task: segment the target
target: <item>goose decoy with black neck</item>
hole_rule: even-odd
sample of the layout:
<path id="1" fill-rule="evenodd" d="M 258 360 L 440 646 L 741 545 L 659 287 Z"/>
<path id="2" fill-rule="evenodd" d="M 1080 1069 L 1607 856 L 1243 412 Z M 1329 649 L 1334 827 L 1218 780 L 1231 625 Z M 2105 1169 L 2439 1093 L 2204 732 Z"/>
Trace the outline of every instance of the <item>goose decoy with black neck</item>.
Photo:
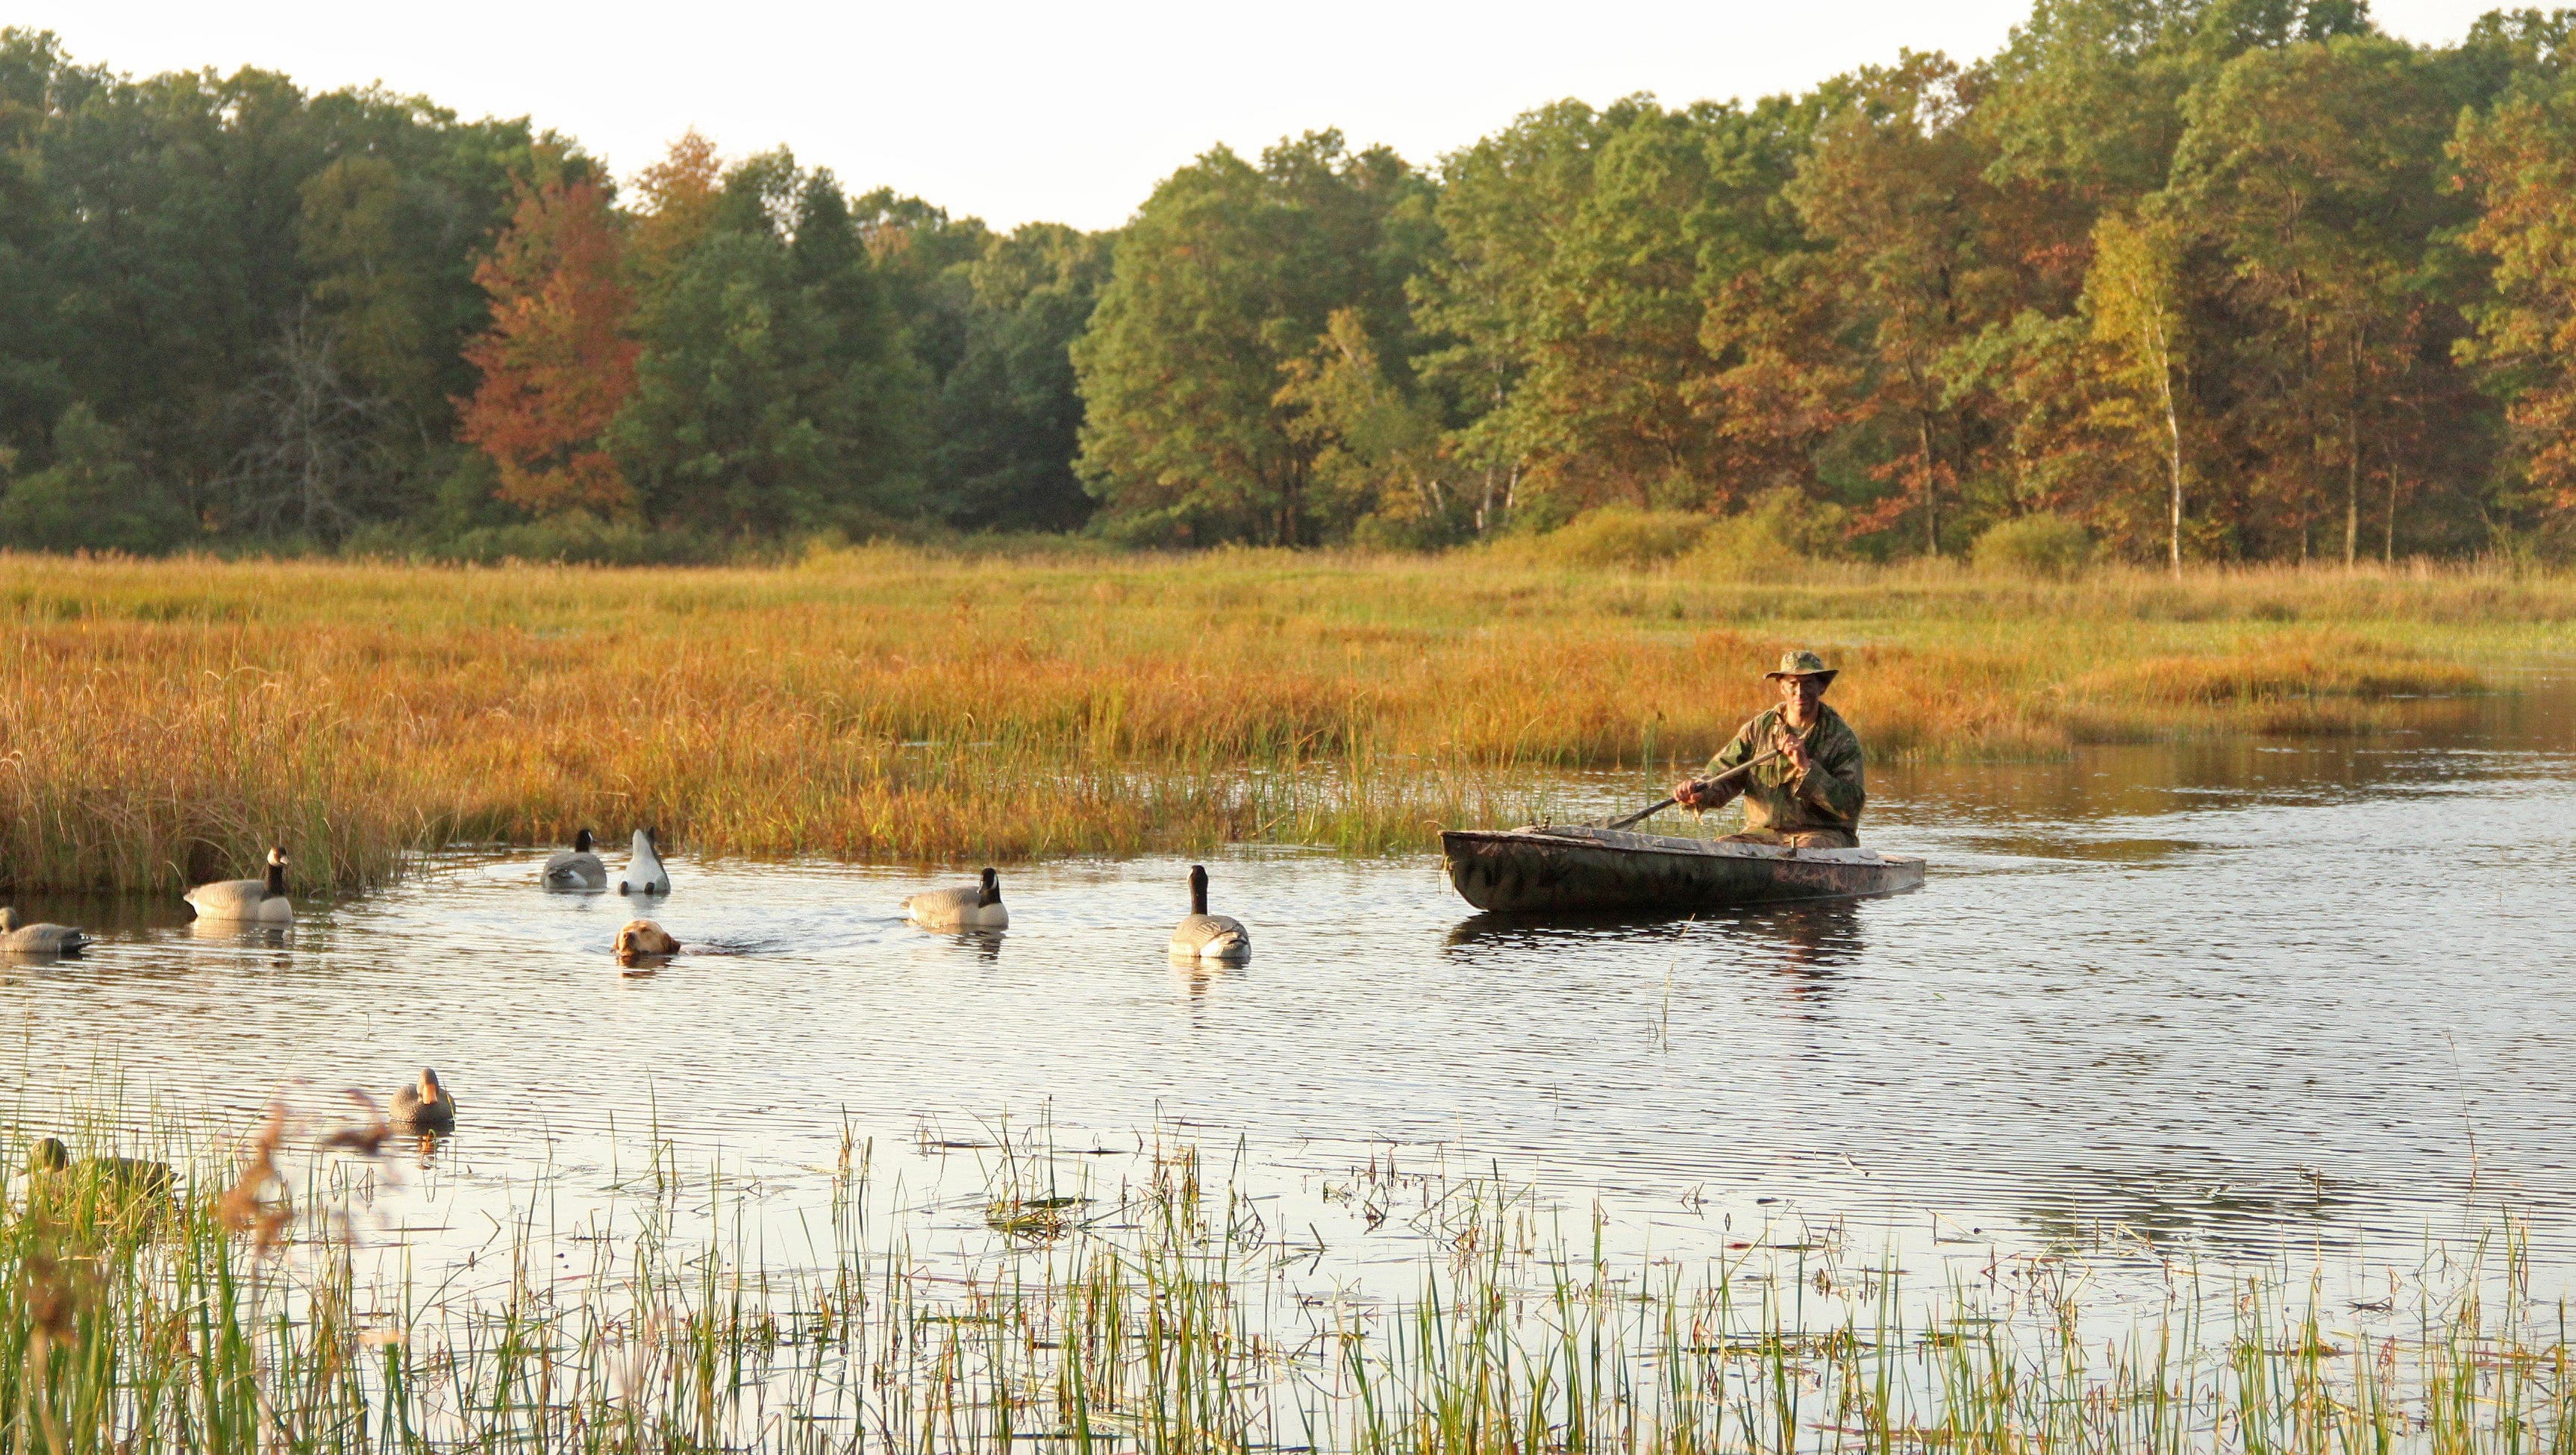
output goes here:
<path id="1" fill-rule="evenodd" d="M 637 893 L 649 895 L 670 893 L 671 884 L 657 851 L 656 832 L 650 828 L 639 828 L 635 832 L 632 842 L 629 866 L 617 885 L 619 894 Z"/>
<path id="2" fill-rule="evenodd" d="M 923 928 L 946 931 L 1007 929 L 1009 922 L 1008 910 L 1002 902 L 996 869 L 988 866 L 981 871 L 979 885 L 923 892 L 908 897 L 902 904 L 910 920 Z"/>
<path id="3" fill-rule="evenodd" d="M 594 837 L 587 827 L 579 830 L 570 849 L 557 851 L 548 858 L 543 869 L 543 881 L 546 889 L 558 891 L 598 891 L 607 888 L 607 871 L 600 857 L 594 850 Z"/>
<path id="4" fill-rule="evenodd" d="M 80 928 L 48 923 L 27 923 L 14 907 L 0 909 L 0 949 L 12 953 L 40 955 L 74 955 L 95 941 Z"/>
<path id="5" fill-rule="evenodd" d="M 1192 912 L 1173 929 L 1168 949 L 1172 956 L 1200 961 L 1241 961 L 1249 958 L 1250 950 L 1249 934 L 1241 923 L 1231 917 L 1207 913 L 1208 874 L 1203 866 L 1193 865 L 1189 879 Z"/>
<path id="6" fill-rule="evenodd" d="M 281 847 L 272 847 L 267 856 L 265 878 L 222 881 L 199 885 L 184 897 L 201 919 L 268 924 L 291 924 L 294 915 L 287 893 L 285 873 L 289 861 Z"/>

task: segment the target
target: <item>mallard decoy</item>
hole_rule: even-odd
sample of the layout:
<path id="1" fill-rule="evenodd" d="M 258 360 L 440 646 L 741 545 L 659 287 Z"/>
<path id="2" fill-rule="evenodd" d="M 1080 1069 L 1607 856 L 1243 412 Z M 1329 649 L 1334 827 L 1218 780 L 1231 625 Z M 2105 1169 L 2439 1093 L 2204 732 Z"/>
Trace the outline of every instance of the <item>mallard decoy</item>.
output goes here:
<path id="1" fill-rule="evenodd" d="M 133 1194 L 168 1195 L 176 1179 L 168 1164 L 159 1161 L 122 1157 L 90 1157 L 73 1160 L 65 1143 L 58 1138 L 45 1137 L 32 1145 L 26 1165 L 31 1176 L 68 1173 L 92 1178 L 119 1191 Z"/>
<path id="2" fill-rule="evenodd" d="M 455 1124 L 455 1106 L 451 1096 L 442 1085 L 434 1069 L 424 1067 L 415 1084 L 403 1086 L 392 1097 L 388 1121 L 394 1131 L 407 1134 L 452 1132 Z"/>
<path id="3" fill-rule="evenodd" d="M 12 953 L 66 955 L 76 954 L 94 941 L 80 928 L 48 923 L 27 923 L 14 907 L 0 909 L 0 949 Z"/>

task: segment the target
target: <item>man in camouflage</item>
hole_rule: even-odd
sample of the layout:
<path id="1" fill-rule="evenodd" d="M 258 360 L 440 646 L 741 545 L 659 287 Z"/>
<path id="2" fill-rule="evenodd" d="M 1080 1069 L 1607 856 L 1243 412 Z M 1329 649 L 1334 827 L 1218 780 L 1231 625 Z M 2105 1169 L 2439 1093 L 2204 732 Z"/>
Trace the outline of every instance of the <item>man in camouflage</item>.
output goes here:
<path id="1" fill-rule="evenodd" d="M 1741 795 L 1745 805 L 1746 829 L 1729 840 L 1817 848 L 1855 848 L 1857 826 L 1864 803 L 1862 747 L 1848 723 L 1821 699 L 1836 674 L 1812 651 L 1785 652 L 1778 670 L 1764 674 L 1778 689 L 1780 704 L 1753 717 L 1709 763 L 1702 776 L 1677 784 L 1671 797 L 1683 807 L 1703 810 L 1721 807 Z M 1775 750 L 1779 756 L 1716 784 L 1708 780 Z"/>

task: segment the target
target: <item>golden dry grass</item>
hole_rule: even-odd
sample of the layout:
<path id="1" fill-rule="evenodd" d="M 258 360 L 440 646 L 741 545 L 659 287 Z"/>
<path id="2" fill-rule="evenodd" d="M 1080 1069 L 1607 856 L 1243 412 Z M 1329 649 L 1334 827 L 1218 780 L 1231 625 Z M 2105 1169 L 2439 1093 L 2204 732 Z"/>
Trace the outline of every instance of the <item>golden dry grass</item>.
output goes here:
<path id="1" fill-rule="evenodd" d="M 368 883 L 394 873 L 408 854 L 461 840 L 555 841 L 587 823 L 613 843 L 641 823 L 702 854 L 940 859 L 1130 852 L 1262 838 L 1370 849 L 1422 845 L 1439 823 L 1508 816 L 1548 772 L 1700 760 L 1763 700 L 1758 673 L 1784 645 L 1815 645 L 1848 669 L 1833 697 L 1879 757 L 2052 755 L 2080 742 L 2254 731 L 2367 731 L 2388 719 L 2393 696 L 2473 689 L 2485 668 L 2576 641 L 2576 582 L 2468 572 L 2105 576 L 2066 585 L 2007 584 L 1957 571 L 1828 568 L 1797 582 L 1714 580 L 1690 570 L 1578 571 L 1467 553 L 1432 559 L 1228 552 L 1189 557 L 961 556 L 868 547 L 773 570 L 476 569 L 311 562 L 105 562 L 1 556 L 0 858 L 16 887 L 164 887 L 250 869 L 266 842 L 286 842 L 304 882 Z"/>

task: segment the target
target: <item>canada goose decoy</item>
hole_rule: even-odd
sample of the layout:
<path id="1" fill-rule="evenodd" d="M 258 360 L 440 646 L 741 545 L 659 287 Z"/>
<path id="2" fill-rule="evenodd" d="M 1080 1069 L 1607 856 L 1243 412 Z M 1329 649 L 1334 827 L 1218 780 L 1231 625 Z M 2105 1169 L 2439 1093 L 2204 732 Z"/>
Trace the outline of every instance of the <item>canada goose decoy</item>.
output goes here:
<path id="1" fill-rule="evenodd" d="M 11 953 L 67 955 L 76 954 L 94 941 L 79 928 L 47 923 L 28 924 L 14 907 L 0 909 L 0 949 Z"/>
<path id="2" fill-rule="evenodd" d="M 407 1134 L 452 1132 L 455 1122 L 455 1104 L 433 1069 L 423 1068 L 416 1083 L 402 1087 L 393 1095 L 388 1120 L 394 1131 Z"/>
<path id="3" fill-rule="evenodd" d="M 197 886 L 184 897 L 201 919 L 273 924 L 292 923 L 293 913 L 286 887 L 285 872 L 289 861 L 281 847 L 272 847 L 267 856 L 266 878 L 222 881 Z"/>
<path id="4" fill-rule="evenodd" d="M 978 886 L 929 891 L 908 896 L 903 903 L 907 915 L 917 926 L 939 931 L 1000 930 L 1008 928 L 1009 914 L 1001 898 L 996 869 L 988 866 L 982 870 Z"/>
<path id="5" fill-rule="evenodd" d="M 94 1177 L 103 1184 L 127 1193 L 168 1195 L 175 1180 L 167 1163 L 144 1159 L 116 1157 L 71 1158 L 68 1147 L 58 1138 L 46 1137 L 32 1145 L 26 1166 L 32 1176 L 70 1172 Z"/>
<path id="6" fill-rule="evenodd" d="M 670 880 L 658 856 L 655 831 L 650 828 L 640 828 L 634 833 L 629 866 L 618 884 L 618 893 L 667 894 L 671 890 Z"/>
<path id="7" fill-rule="evenodd" d="M 649 919 L 640 918 L 631 921 L 619 930 L 615 943 L 615 952 L 622 960 L 638 957 L 675 955 L 681 952 L 681 943 L 659 924 Z"/>
<path id="8" fill-rule="evenodd" d="M 605 865 L 594 849 L 594 837 L 588 827 L 578 831 L 571 849 L 555 851 L 546 861 L 543 872 L 543 883 L 547 889 L 557 891 L 603 891 L 608 883 Z"/>
<path id="9" fill-rule="evenodd" d="M 1240 922 L 1230 917 L 1207 913 L 1208 876 L 1204 866 L 1194 865 L 1190 872 L 1191 913 L 1174 928 L 1169 944 L 1170 955 L 1202 961 L 1238 961 L 1250 958 L 1249 934 Z"/>

